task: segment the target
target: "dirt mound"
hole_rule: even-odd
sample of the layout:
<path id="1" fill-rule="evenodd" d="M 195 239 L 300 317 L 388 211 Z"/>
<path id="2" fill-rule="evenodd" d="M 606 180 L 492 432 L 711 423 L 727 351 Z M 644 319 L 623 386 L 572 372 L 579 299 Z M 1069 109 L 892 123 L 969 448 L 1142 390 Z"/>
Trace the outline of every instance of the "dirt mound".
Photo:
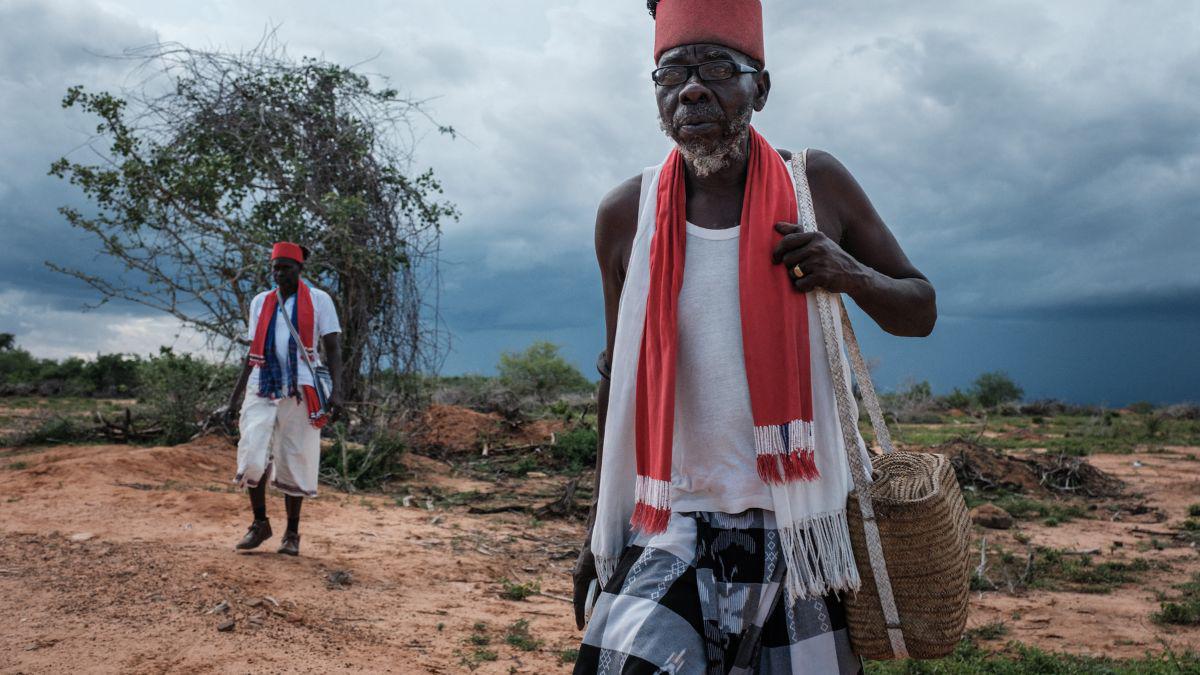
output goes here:
<path id="1" fill-rule="evenodd" d="M 436 452 L 462 453 L 480 450 L 481 444 L 504 435 L 504 422 L 499 415 L 492 413 L 482 413 L 458 406 L 434 404 L 430 406 L 414 431 L 414 439 L 423 449 Z"/>
<path id="2" fill-rule="evenodd" d="M 1119 479 L 1095 467 L 1082 458 L 1062 455 L 1048 455 L 1036 454 L 1026 457 L 1010 455 L 993 450 L 967 439 L 958 438 L 934 447 L 929 450 L 950 457 L 960 483 L 984 489 L 1001 489 L 1033 495 L 1073 494 L 1091 497 L 1118 497 L 1124 493 L 1124 483 Z"/>
<path id="3" fill-rule="evenodd" d="M 959 439 L 948 441 L 929 450 L 948 457 L 955 469 L 960 484 L 964 486 L 971 485 L 983 489 L 1002 489 L 1030 494 L 1048 494 L 1048 490 L 1041 482 L 1040 476 L 1029 463 L 1019 458 L 1003 454 L 966 439 Z"/>
<path id="4" fill-rule="evenodd" d="M 433 454 L 478 454 L 485 446 L 490 448 L 518 445 L 528 445 L 551 442 L 555 434 L 564 431 L 565 425 L 561 420 L 545 419 L 526 421 L 513 426 L 496 413 L 483 413 L 460 406 L 436 404 L 431 406 L 410 432 L 415 443 L 422 451 Z"/>

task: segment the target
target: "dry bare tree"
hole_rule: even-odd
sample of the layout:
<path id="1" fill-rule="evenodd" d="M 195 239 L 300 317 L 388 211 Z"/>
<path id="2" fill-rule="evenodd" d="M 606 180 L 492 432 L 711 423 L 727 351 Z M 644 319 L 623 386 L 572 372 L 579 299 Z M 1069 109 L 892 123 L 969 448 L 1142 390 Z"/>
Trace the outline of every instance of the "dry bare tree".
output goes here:
<path id="1" fill-rule="evenodd" d="M 441 223 L 458 215 L 430 170 L 415 171 L 413 152 L 421 127 L 453 135 L 453 129 L 434 124 L 418 101 L 389 88 L 379 88 L 356 70 L 314 58 L 292 59 L 270 31 L 254 49 L 240 53 L 198 50 L 175 44 L 158 44 L 128 52 L 138 82 L 112 94 L 70 87 L 62 104 L 100 117 L 97 134 L 88 145 L 98 158 L 92 165 L 62 157 L 49 172 L 80 187 L 95 209 L 60 208 L 71 225 L 98 236 L 101 252 L 123 263 L 126 273 L 110 277 L 48 261 L 48 266 L 86 282 L 106 300 L 131 301 L 166 312 L 221 343 L 234 346 L 241 339 L 251 298 L 269 285 L 268 252 L 273 240 L 305 242 L 313 251 L 305 276 L 335 297 L 341 315 L 349 401 L 361 400 L 382 373 L 396 374 L 400 382 L 437 364 L 444 342 L 436 314 L 438 249 Z"/>

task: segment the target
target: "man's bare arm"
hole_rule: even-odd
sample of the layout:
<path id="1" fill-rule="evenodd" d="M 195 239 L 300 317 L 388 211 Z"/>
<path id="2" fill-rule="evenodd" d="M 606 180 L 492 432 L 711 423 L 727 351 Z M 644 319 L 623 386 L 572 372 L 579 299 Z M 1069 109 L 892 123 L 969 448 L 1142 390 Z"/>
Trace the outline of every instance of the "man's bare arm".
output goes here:
<path id="1" fill-rule="evenodd" d="M 344 404 L 343 387 L 343 366 L 340 348 L 340 331 L 323 335 L 321 341 L 330 372 L 333 388 L 330 398 L 329 404 L 331 408 L 330 422 L 336 422 L 342 417 Z"/>
<path id="2" fill-rule="evenodd" d="M 229 399 L 225 413 L 225 423 L 232 425 L 236 420 L 242 398 L 244 394 L 248 380 L 253 368 L 248 358 L 244 360 L 243 368 L 241 372 Z"/>
<path id="3" fill-rule="evenodd" d="M 610 370 L 617 323 L 617 312 L 633 239 L 637 226 L 637 214 L 641 177 L 636 176 L 616 187 L 604 198 L 598 210 L 595 231 L 595 247 L 602 283 L 606 329 L 606 347 L 602 360 L 606 370 Z M 603 459 L 603 443 L 609 393 L 609 381 L 602 377 L 597 390 L 597 413 L 598 445 L 592 503 L 589 508 L 587 531 L 573 576 L 574 584 L 574 605 L 577 627 L 582 629 L 584 622 L 583 610 L 589 583 L 596 577 L 593 558 L 589 549 L 592 529 L 595 521 Z"/>
<path id="4" fill-rule="evenodd" d="M 910 261 L 857 182 L 847 169 L 830 154 L 820 151 L 809 151 L 807 169 L 819 226 L 818 234 L 802 233 L 797 226 L 776 227 L 785 236 L 776 252 L 776 261 L 791 269 L 798 264 L 806 276 L 794 282 L 797 291 L 806 292 L 818 287 L 834 292 L 845 292 L 887 332 L 901 336 L 927 336 L 932 330 L 937 318 L 936 295 L 932 284 Z"/>

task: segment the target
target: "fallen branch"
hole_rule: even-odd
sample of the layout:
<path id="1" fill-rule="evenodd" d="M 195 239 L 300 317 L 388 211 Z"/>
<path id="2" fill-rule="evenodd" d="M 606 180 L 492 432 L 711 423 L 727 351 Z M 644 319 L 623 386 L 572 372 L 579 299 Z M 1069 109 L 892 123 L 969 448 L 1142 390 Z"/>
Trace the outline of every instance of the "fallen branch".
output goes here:
<path id="1" fill-rule="evenodd" d="M 514 504 L 512 505 L 504 505 L 492 507 L 482 507 L 472 506 L 468 508 L 468 513 L 475 514 L 493 514 L 507 512 L 528 512 L 528 507 L 521 505 Z"/>

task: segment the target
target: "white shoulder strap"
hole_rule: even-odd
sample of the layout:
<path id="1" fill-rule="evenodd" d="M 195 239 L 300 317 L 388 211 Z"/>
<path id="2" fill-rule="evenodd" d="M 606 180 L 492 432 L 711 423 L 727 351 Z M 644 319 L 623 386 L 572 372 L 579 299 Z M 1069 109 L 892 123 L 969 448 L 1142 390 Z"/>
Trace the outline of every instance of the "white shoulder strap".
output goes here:
<path id="1" fill-rule="evenodd" d="M 843 337 L 876 436 L 885 454 L 894 450 L 868 370 L 840 296 L 818 289 L 812 295 L 816 301 L 834 388 L 842 435 L 861 512 L 870 565 L 882 608 L 893 652 L 898 659 L 908 655 L 902 631 L 871 498 L 870 468 L 864 464 L 858 445 L 859 436 L 853 412 L 852 395 L 847 386 L 841 345 L 837 341 L 834 314 L 835 303 L 840 312 Z M 801 227 L 809 233 L 817 230 L 815 211 L 806 173 L 807 150 L 793 156 L 791 166 L 796 192 Z"/>

